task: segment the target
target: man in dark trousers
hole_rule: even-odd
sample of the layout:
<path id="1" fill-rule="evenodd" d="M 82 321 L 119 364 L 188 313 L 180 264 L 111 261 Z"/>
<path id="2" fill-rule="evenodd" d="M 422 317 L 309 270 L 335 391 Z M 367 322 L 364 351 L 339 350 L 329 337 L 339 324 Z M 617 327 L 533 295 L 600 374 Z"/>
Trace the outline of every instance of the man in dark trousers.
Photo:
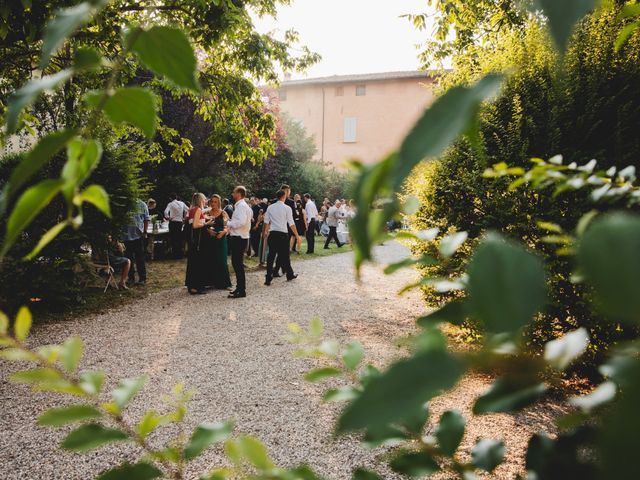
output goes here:
<path id="1" fill-rule="evenodd" d="M 313 254 L 315 245 L 316 224 L 318 213 L 317 208 L 309 193 L 304 195 L 305 204 L 304 206 L 306 214 L 307 226 L 306 232 L 307 246 L 307 254 Z"/>
<path id="2" fill-rule="evenodd" d="M 233 197 L 235 202 L 233 216 L 228 222 L 229 233 L 232 265 L 236 276 L 236 289 L 229 296 L 229 298 L 241 298 L 246 297 L 246 283 L 244 263 L 244 257 L 248 244 L 250 236 L 251 223 L 253 212 L 245 199 L 246 195 L 246 189 L 242 186 L 237 186 L 233 192 Z"/>
<path id="3" fill-rule="evenodd" d="M 181 201 L 177 197 L 176 193 L 171 193 L 170 198 L 171 202 L 167 206 L 164 212 L 164 216 L 169 222 L 169 235 L 171 244 L 172 256 L 176 259 L 182 258 L 184 241 L 183 234 L 183 229 L 184 221 L 188 213 L 188 207 Z"/>
<path id="4" fill-rule="evenodd" d="M 298 276 L 292 270 L 290 258 L 290 246 L 288 229 L 291 229 L 299 246 L 301 245 L 301 238 L 298 233 L 293 217 L 293 211 L 284 203 L 288 193 L 284 190 L 280 190 L 277 194 L 278 201 L 270 206 L 268 208 L 264 218 L 264 226 L 263 237 L 268 241 L 269 251 L 267 262 L 267 269 L 265 285 L 271 285 L 274 273 L 273 268 L 276 255 L 277 255 L 279 264 L 286 275 L 288 281 L 294 280 Z"/>
<path id="5" fill-rule="evenodd" d="M 324 249 L 329 249 L 330 242 L 334 239 L 336 243 L 339 248 L 345 244 L 340 243 L 339 239 L 337 235 L 337 229 L 340 219 L 344 217 L 340 210 L 341 204 L 340 200 L 336 200 L 335 205 L 329 208 L 327 214 L 327 218 L 326 222 L 329 227 L 330 231 L 327 237 L 325 242 Z"/>
<path id="6" fill-rule="evenodd" d="M 137 268 L 139 280 L 137 285 L 145 286 L 146 280 L 146 270 L 144 244 L 144 238 L 146 238 L 150 218 L 147 205 L 144 201 L 138 199 L 131 214 L 129 225 L 124 229 L 123 240 L 125 247 L 125 254 L 131 263 L 131 268 L 128 275 L 131 283 L 135 282 L 135 273 Z"/>

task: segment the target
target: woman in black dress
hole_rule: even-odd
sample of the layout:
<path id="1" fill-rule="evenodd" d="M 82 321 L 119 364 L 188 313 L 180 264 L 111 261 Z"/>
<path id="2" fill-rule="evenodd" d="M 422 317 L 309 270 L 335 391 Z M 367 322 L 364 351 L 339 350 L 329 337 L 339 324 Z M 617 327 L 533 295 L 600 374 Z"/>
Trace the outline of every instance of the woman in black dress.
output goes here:
<path id="1" fill-rule="evenodd" d="M 216 194 L 211 197 L 209 204 L 210 207 L 209 218 L 212 223 L 207 229 L 208 233 L 205 243 L 205 286 L 218 289 L 227 289 L 232 286 L 228 267 L 227 237 L 228 231 L 227 224 L 229 219 L 227 214 L 221 207 L 222 202 L 220 196 Z"/>
<path id="2" fill-rule="evenodd" d="M 295 208 L 293 214 L 295 224 L 298 232 L 300 236 L 304 238 L 306 231 L 306 213 L 299 194 L 294 195 Z M 292 252 L 300 253 L 296 249 L 297 244 L 295 237 L 292 237 L 292 241 L 291 248 Z"/>
<path id="3" fill-rule="evenodd" d="M 206 266 L 204 262 L 205 252 L 206 248 L 203 241 L 206 241 L 206 229 L 213 222 L 207 219 L 203 211 L 206 200 L 205 196 L 201 193 L 195 193 L 192 199 L 191 207 L 188 213 L 188 223 L 186 229 L 186 234 L 188 242 L 188 257 L 185 283 L 190 294 L 203 294 L 206 283 Z"/>

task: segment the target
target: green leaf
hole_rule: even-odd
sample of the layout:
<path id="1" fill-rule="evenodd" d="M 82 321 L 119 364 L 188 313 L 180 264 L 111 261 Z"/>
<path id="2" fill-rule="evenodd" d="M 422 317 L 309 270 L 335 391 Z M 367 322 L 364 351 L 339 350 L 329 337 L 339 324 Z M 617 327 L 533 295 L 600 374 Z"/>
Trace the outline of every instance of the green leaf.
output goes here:
<path id="1" fill-rule="evenodd" d="M 98 477 L 97 480 L 150 480 L 162 477 L 164 473 L 151 464 L 143 462 L 135 464 L 131 464 L 127 463 L 119 467 L 109 470 Z"/>
<path id="2" fill-rule="evenodd" d="M 141 420 L 137 427 L 137 432 L 140 437 L 144 439 L 159 426 L 165 421 L 166 417 L 161 416 L 157 414 L 154 410 L 148 410 L 145 414 Z"/>
<path id="3" fill-rule="evenodd" d="M 38 419 L 38 424 L 44 426 L 52 426 L 56 427 L 90 419 L 95 419 L 102 416 L 101 412 L 91 405 L 73 405 L 68 407 L 56 408 L 52 408 L 44 412 Z"/>
<path id="4" fill-rule="evenodd" d="M 7 315 L 4 312 L 0 311 L 0 335 L 4 335 L 7 334 L 9 326 L 9 319 Z"/>
<path id="5" fill-rule="evenodd" d="M 577 397 L 573 397 L 568 401 L 571 405 L 584 411 L 589 412 L 601 406 L 610 402 L 615 398 L 617 391 L 617 387 L 615 383 L 611 381 L 606 381 L 600 385 L 590 393 L 587 395 Z"/>
<path id="6" fill-rule="evenodd" d="M 90 185 L 79 194 L 76 196 L 77 203 L 81 204 L 85 202 L 91 203 L 107 217 L 111 218 L 111 214 L 109 200 L 109 196 L 102 186 L 98 185 Z"/>
<path id="7" fill-rule="evenodd" d="M 75 429 L 66 436 L 62 443 L 63 448 L 71 451 L 82 452 L 97 448 L 103 445 L 119 441 L 128 440 L 127 434 L 123 431 L 104 427 L 98 424 L 87 424 Z"/>
<path id="8" fill-rule="evenodd" d="M 535 402 L 546 390 L 546 386 L 542 383 L 531 383 L 526 375 L 525 378 L 517 377 L 506 377 L 500 378 L 493 383 L 487 392 L 478 398 L 475 403 L 473 409 L 473 414 L 509 412 L 517 411 Z"/>
<path id="9" fill-rule="evenodd" d="M 13 169 L 6 187 L 3 192 L 3 201 L 8 200 L 38 171 L 76 135 L 75 130 L 61 130 L 43 136 L 36 145 L 20 163 Z M 4 209 L 0 213 L 3 213 Z"/>
<path id="10" fill-rule="evenodd" d="M 25 341 L 29 334 L 31 329 L 32 323 L 32 316 L 30 311 L 27 307 L 23 306 L 19 310 L 16 316 L 14 327 L 14 334 L 16 339 L 21 342 Z"/>
<path id="11" fill-rule="evenodd" d="M 431 265 L 436 262 L 434 258 L 429 255 L 425 254 L 417 258 L 410 257 L 389 265 L 384 269 L 384 273 L 388 275 L 394 273 L 400 269 L 416 265 Z"/>
<path id="12" fill-rule="evenodd" d="M 154 95 L 147 89 L 140 87 L 124 87 L 117 90 L 107 98 L 103 105 L 103 111 L 114 124 L 119 124 L 126 123 L 134 126 L 138 128 L 149 138 L 153 138 L 157 126 L 156 103 Z M 102 95 L 92 95 L 87 97 L 88 101 L 92 106 L 97 107 Z"/>
<path id="13" fill-rule="evenodd" d="M 56 370 L 49 368 L 37 368 L 28 370 L 16 372 L 10 376 L 10 380 L 15 383 L 36 384 L 42 382 L 53 381 L 61 379 L 61 374 Z"/>
<path id="14" fill-rule="evenodd" d="M 459 412 L 455 411 L 447 411 L 440 416 L 440 420 L 435 432 L 435 435 L 438 441 L 439 448 L 446 456 L 451 457 L 454 455 L 460 444 L 464 435 L 465 427 L 465 420 Z"/>
<path id="15" fill-rule="evenodd" d="M 234 427 L 233 422 L 222 422 L 220 423 L 202 423 L 196 428 L 189 442 L 184 449 L 184 459 L 188 461 L 197 457 L 213 444 L 224 441 L 231 435 Z"/>
<path id="16" fill-rule="evenodd" d="M 390 465 L 391 469 L 396 472 L 414 478 L 429 476 L 437 472 L 440 468 L 436 461 L 425 451 L 410 451 L 402 450 L 391 460 Z"/>
<path id="17" fill-rule="evenodd" d="M 441 255 L 446 258 L 451 257 L 468 238 L 468 232 L 458 232 L 453 234 L 445 236 L 440 242 L 439 246 L 439 250 Z"/>
<path id="18" fill-rule="evenodd" d="M 382 480 L 382 477 L 374 472 L 365 469 L 359 468 L 353 472 L 352 480 Z"/>
<path id="19" fill-rule="evenodd" d="M 66 227 L 70 225 L 70 221 L 64 221 L 55 225 L 46 232 L 40 239 L 35 247 L 25 256 L 25 260 L 31 260 L 37 256 L 42 250 L 44 248 L 60 234 Z"/>
<path id="20" fill-rule="evenodd" d="M 346 368 L 351 371 L 355 370 L 361 362 L 364 356 L 364 350 L 362 344 L 358 342 L 352 342 L 347 345 L 342 355 L 343 362 Z"/>
<path id="21" fill-rule="evenodd" d="M 100 66 L 102 60 L 101 56 L 96 49 L 89 47 L 79 47 L 74 53 L 74 70 L 90 70 Z"/>
<path id="22" fill-rule="evenodd" d="M 347 401 L 355 399 L 359 394 L 358 390 L 350 386 L 346 386 L 335 389 L 331 389 L 326 392 L 323 396 L 323 400 L 329 402 L 334 402 Z"/>
<path id="23" fill-rule="evenodd" d="M 444 322 L 459 326 L 463 324 L 467 317 L 467 303 L 465 299 L 457 299 L 448 303 L 438 310 L 418 319 L 417 323 L 420 327 L 427 328 L 440 323 Z"/>
<path id="24" fill-rule="evenodd" d="M 545 344 L 545 348 L 544 357 L 545 361 L 555 368 L 563 370 L 586 351 L 589 343 L 589 335 L 585 328 L 581 328 L 568 333 L 557 339 L 550 341 Z"/>
<path id="25" fill-rule="evenodd" d="M 262 443 L 254 437 L 244 435 L 239 437 L 236 441 L 241 457 L 259 470 L 267 470 L 273 468 L 273 463 L 269 458 L 266 449 Z"/>
<path id="26" fill-rule="evenodd" d="M 180 87 L 198 92 L 200 88 L 196 77 L 197 67 L 197 62 L 194 50 L 188 38 L 181 29 L 165 26 L 155 26 L 147 30 L 133 29 L 126 34 L 126 44 L 136 53 L 143 64 L 156 73 L 164 76 Z"/>
<path id="27" fill-rule="evenodd" d="M 139 392 L 143 387 L 147 379 L 145 376 L 122 380 L 112 393 L 112 397 L 115 405 L 117 405 L 120 410 L 124 409 L 127 405 Z"/>
<path id="28" fill-rule="evenodd" d="M 453 387 L 464 370 L 460 360 L 444 351 L 435 350 L 418 354 L 410 359 L 402 360 L 394 364 L 385 372 L 369 381 L 362 394 L 343 411 L 338 423 L 338 430 L 342 432 L 356 429 L 383 427 L 387 424 L 409 418 L 428 400 L 443 391 Z"/>
<path id="29" fill-rule="evenodd" d="M 546 300 L 544 268 L 539 258 L 525 250 L 520 246 L 507 241 L 496 234 L 489 234 L 483 240 L 473 256 L 468 269 L 469 280 L 468 285 L 470 310 L 474 317 L 482 321 L 486 330 L 492 333 L 513 332 L 530 323 L 536 313 L 540 311 Z"/>
<path id="30" fill-rule="evenodd" d="M 61 175 L 65 182 L 63 189 L 63 193 L 70 203 L 73 199 L 73 195 L 76 190 L 89 176 L 99 163 L 102 155 L 102 146 L 97 140 L 89 140 L 75 139 L 69 143 L 67 150 L 67 161 L 64 166 Z"/>
<path id="31" fill-rule="evenodd" d="M 38 357 L 29 351 L 16 348 L 8 348 L 0 350 L 0 358 L 10 361 L 21 361 L 36 362 L 38 361 Z"/>
<path id="32" fill-rule="evenodd" d="M 74 6 L 59 10 L 54 18 L 47 23 L 43 37 L 42 54 L 39 68 L 43 69 L 47 66 L 51 57 L 60 47 L 64 43 L 65 39 L 77 30 L 81 26 L 88 22 L 94 12 L 94 9 L 90 2 L 83 2 Z"/>
<path id="33" fill-rule="evenodd" d="M 72 70 L 62 70 L 52 75 L 29 81 L 27 84 L 12 94 L 8 101 L 6 114 L 7 134 L 15 133 L 22 110 L 33 103 L 41 93 L 53 90 L 66 81 L 72 76 Z"/>
<path id="34" fill-rule="evenodd" d="M 104 374 L 101 372 L 84 372 L 80 375 L 79 386 L 84 392 L 89 395 L 97 395 L 101 390 L 104 379 Z"/>
<path id="35" fill-rule="evenodd" d="M 72 373 L 76 371 L 81 358 L 83 349 L 82 340 L 78 337 L 71 337 L 65 341 L 59 354 L 61 365 L 68 371 Z"/>
<path id="36" fill-rule="evenodd" d="M 309 324 L 309 335 L 313 336 L 314 337 L 321 337 L 323 333 L 323 325 L 321 320 L 317 318 L 312 318 Z"/>
<path id="37" fill-rule="evenodd" d="M 472 457 L 472 463 L 477 467 L 490 473 L 500 464 L 504 461 L 505 450 L 503 442 L 491 439 L 483 439 L 478 441 L 471 451 Z"/>
<path id="38" fill-rule="evenodd" d="M 553 38 L 560 51 L 564 52 L 576 24 L 581 19 L 598 5 L 599 0 L 536 0 L 536 2 L 547 18 L 549 22 L 549 28 Z"/>
<path id="39" fill-rule="evenodd" d="M 44 180 L 24 192 L 19 198 L 7 222 L 7 227 L 0 257 L 7 253 L 22 231 L 27 228 L 44 207 L 46 207 L 56 195 L 60 192 L 64 182 L 61 180 Z"/>
<path id="40" fill-rule="evenodd" d="M 578 259 L 587 282 L 593 286 L 599 309 L 604 313 L 630 324 L 640 324 L 640 218 L 627 214 L 615 213 L 594 221 L 592 225 L 585 233 L 579 246 Z"/>
<path id="41" fill-rule="evenodd" d="M 320 368 L 314 369 L 308 372 L 304 376 L 304 380 L 311 382 L 316 382 L 328 378 L 340 375 L 342 370 L 332 367 L 322 367 Z"/>

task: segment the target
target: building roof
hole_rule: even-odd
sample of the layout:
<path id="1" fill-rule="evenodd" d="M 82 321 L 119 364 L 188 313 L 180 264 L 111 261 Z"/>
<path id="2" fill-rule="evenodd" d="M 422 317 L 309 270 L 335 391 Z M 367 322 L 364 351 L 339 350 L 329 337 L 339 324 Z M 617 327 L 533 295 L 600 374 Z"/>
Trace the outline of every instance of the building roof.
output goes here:
<path id="1" fill-rule="evenodd" d="M 365 82 L 404 79 L 428 79 L 437 76 L 434 72 L 424 71 L 397 71 L 395 72 L 388 72 L 364 74 L 346 75 L 337 75 L 324 77 L 295 80 L 288 80 L 281 82 L 280 86 L 285 87 L 303 85 L 348 83 Z"/>

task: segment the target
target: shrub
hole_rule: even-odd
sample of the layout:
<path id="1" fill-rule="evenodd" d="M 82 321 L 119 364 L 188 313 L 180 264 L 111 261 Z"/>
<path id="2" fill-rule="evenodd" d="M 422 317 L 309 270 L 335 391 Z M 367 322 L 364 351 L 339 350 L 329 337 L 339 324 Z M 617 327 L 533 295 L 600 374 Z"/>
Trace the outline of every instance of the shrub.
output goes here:
<path id="1" fill-rule="evenodd" d="M 553 301 L 531 329 L 529 340 L 537 346 L 571 329 L 583 326 L 589 328 L 594 344 L 593 352 L 600 352 L 609 345 L 633 333 L 606 326 L 587 306 L 588 294 L 583 287 L 571 282 L 572 260 L 555 254 L 557 248 L 544 242 L 549 232 L 536 223 L 541 220 L 568 228 L 593 207 L 589 197 L 581 192 L 571 192 L 560 197 L 542 194 L 536 191 L 511 192 L 507 180 L 488 181 L 482 178 L 482 172 L 492 165 L 505 162 L 512 168 L 527 168 L 531 157 L 550 156 L 558 151 L 563 153 L 568 164 L 598 158 L 601 167 L 633 165 L 640 168 L 640 137 L 628 131 L 640 122 L 640 91 L 632 86 L 640 84 L 640 42 L 636 36 L 620 53 L 615 53 L 613 43 L 622 25 L 616 18 L 616 11 L 611 10 L 587 18 L 578 29 L 564 60 L 564 68 L 561 72 L 554 67 L 558 61 L 541 28 L 534 25 L 523 35 L 511 34 L 498 52 L 491 52 L 476 65 L 458 72 L 448 84 L 466 81 L 488 70 L 515 65 L 518 71 L 508 79 L 498 99 L 482 108 L 479 122 L 480 144 L 476 146 L 468 140 L 460 140 L 439 160 L 418 169 L 407 185 L 407 193 L 417 195 L 421 201 L 421 209 L 409 220 L 417 228 L 438 227 L 442 230 L 458 229 L 467 231 L 472 239 L 477 239 L 489 228 L 523 241 L 546 256 Z M 454 277 L 462 273 L 469 252 L 463 250 L 445 264 L 425 267 L 425 275 Z M 439 305 L 443 298 L 427 287 L 426 298 L 431 305 Z M 417 249 L 431 251 L 436 247 L 421 246 Z M 619 207 L 614 201 L 604 208 Z"/>
<path id="2" fill-rule="evenodd" d="M 110 193 L 111 218 L 107 218 L 94 207 L 89 205 L 84 208 L 82 226 L 77 230 L 67 229 L 41 251 L 35 262 L 24 261 L 20 259 L 32 250 L 44 232 L 57 223 L 66 212 L 65 206 L 61 200 L 54 200 L 34 221 L 0 264 L 0 302 L 13 312 L 20 305 L 33 303 L 34 308 L 44 308 L 58 312 L 66 306 L 82 302 L 87 286 L 94 276 L 86 254 L 80 248 L 86 243 L 103 249 L 107 235 L 118 238 L 127 222 L 135 199 L 142 195 L 141 182 L 139 178 L 139 168 L 135 160 L 137 145 L 125 145 L 105 148 L 102 159 L 88 180 L 103 185 Z M 57 155 L 43 169 L 25 188 L 43 179 L 57 176 L 64 162 L 63 155 Z M 14 154 L 0 160 L 0 178 L 6 179 L 15 165 L 23 159 L 23 154 Z"/>

